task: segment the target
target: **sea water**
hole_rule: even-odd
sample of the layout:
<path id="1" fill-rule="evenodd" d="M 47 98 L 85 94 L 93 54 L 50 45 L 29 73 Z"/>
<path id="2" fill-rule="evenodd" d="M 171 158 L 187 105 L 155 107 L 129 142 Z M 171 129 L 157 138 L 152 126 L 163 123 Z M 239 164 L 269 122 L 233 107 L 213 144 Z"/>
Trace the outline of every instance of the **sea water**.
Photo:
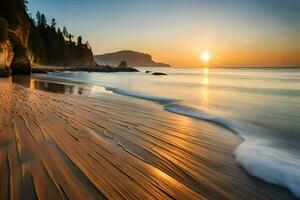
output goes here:
<path id="1" fill-rule="evenodd" d="M 242 138 L 244 142 L 236 148 L 235 154 L 238 163 L 246 169 L 248 173 L 269 182 L 289 188 L 296 196 L 300 197 L 300 69 L 294 68 L 201 68 L 197 69 L 185 68 L 141 68 L 139 73 L 89 73 L 85 72 L 53 73 L 46 76 L 69 80 L 78 81 L 104 87 L 105 89 L 114 93 L 156 102 L 165 110 L 201 120 L 206 120 L 222 126 Z M 156 71 L 166 73 L 166 76 L 154 76 L 151 72 L 145 74 L 146 70 Z"/>

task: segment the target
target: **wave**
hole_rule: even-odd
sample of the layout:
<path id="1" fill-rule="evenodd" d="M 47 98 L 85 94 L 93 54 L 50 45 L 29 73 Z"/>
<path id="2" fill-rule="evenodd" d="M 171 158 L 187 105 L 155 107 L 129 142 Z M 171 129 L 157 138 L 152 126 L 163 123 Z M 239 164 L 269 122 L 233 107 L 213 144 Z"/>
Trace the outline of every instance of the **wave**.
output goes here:
<path id="1" fill-rule="evenodd" d="M 248 126 L 242 125 L 234 120 L 220 116 L 215 115 L 200 109 L 184 105 L 180 100 L 156 96 L 151 95 L 139 92 L 136 92 L 124 89 L 102 86 L 107 90 L 117 94 L 146 100 L 156 102 L 163 106 L 164 110 L 186 116 L 198 119 L 209 121 L 224 127 L 236 134 L 244 140 L 237 148 L 234 152 L 238 163 L 251 175 L 270 183 L 276 184 L 287 188 L 296 196 L 300 199 L 300 157 L 296 153 L 292 153 L 283 148 L 276 148 L 276 145 L 272 144 L 272 139 L 264 139 L 263 136 L 266 130 L 261 127 L 255 126 L 254 125 Z"/>
<path id="2" fill-rule="evenodd" d="M 300 157 L 297 156 L 283 149 L 277 149 L 271 145 L 271 141 L 257 137 L 251 132 L 256 131 L 263 131 L 263 128 L 255 127 L 247 128 L 232 120 L 212 115 L 204 111 L 194 108 L 176 104 L 169 105 L 165 105 L 164 109 L 168 111 L 187 116 L 212 122 L 221 125 L 235 133 L 245 141 L 238 146 L 235 152 L 237 162 L 250 174 L 254 176 L 262 179 L 267 182 L 279 185 L 288 188 L 300 199 Z"/>
<path id="3" fill-rule="evenodd" d="M 118 94 L 126 96 L 134 97 L 137 98 L 151 101 L 160 103 L 161 104 L 167 104 L 172 103 L 176 101 L 178 101 L 177 100 L 169 98 L 161 97 L 150 95 L 143 93 L 139 92 L 135 92 L 128 90 L 117 88 L 109 87 L 105 87 L 106 90 Z"/>
<path id="4" fill-rule="evenodd" d="M 262 136 L 264 129 L 253 125 L 251 126 L 242 126 L 237 122 L 233 120 L 219 116 L 213 115 L 206 111 L 184 105 L 179 100 L 155 96 L 123 89 L 106 87 L 107 90 L 117 94 L 138 98 L 160 103 L 163 106 L 164 110 L 178 114 L 194 118 L 208 121 L 223 126 L 236 134 L 244 140 L 237 148 L 234 152 L 238 163 L 251 175 L 270 183 L 276 184 L 287 188 L 296 196 L 300 199 L 300 157 L 284 149 L 275 148 L 271 140 L 264 139 L 256 135 Z"/>

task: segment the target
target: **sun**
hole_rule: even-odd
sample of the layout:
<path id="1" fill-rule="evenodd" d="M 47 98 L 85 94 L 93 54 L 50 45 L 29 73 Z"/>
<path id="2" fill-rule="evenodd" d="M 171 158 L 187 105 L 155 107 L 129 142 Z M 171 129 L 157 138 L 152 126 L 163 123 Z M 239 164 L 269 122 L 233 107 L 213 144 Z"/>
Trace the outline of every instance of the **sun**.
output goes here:
<path id="1" fill-rule="evenodd" d="M 211 59 L 211 53 L 207 52 L 203 52 L 200 57 L 203 62 L 208 63 Z"/>

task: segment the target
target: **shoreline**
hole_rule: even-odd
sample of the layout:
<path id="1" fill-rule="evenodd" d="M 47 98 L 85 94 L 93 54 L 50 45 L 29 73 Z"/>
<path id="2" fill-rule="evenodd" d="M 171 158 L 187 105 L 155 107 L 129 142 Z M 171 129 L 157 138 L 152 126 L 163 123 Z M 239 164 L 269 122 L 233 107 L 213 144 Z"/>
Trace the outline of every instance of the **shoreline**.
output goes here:
<path id="1" fill-rule="evenodd" d="M 49 72 L 64 72 L 68 71 L 77 72 L 75 71 L 82 72 L 101 72 L 105 73 L 124 72 L 140 72 L 136 69 L 131 67 L 116 67 L 106 66 L 97 65 L 93 66 L 32 66 L 31 72 L 33 73 L 40 74 L 45 74 Z"/>
<path id="2" fill-rule="evenodd" d="M 73 87 L 65 88 L 64 94 L 57 94 L 36 90 L 38 86 L 49 85 L 48 79 L 39 78 L 39 82 L 29 78 L 24 81 L 28 89 L 10 82 L 1 85 L 0 94 L 1 101 L 0 112 L 11 113 L 7 115 L 16 126 L 16 130 L 26 130 L 24 123 L 26 124 L 28 132 L 18 133 L 22 151 L 27 157 L 42 163 L 49 171 L 52 165 L 57 167 L 58 172 L 62 172 L 64 168 L 71 173 L 79 174 L 84 179 L 78 178 L 79 184 L 84 184 L 80 190 L 83 194 L 88 193 L 113 198 L 125 197 L 132 199 L 139 195 L 146 197 L 164 197 L 159 195 L 168 194 L 171 198 L 189 199 L 206 197 L 212 199 L 220 198 L 227 199 L 235 198 L 242 199 L 246 198 L 261 199 L 265 198 L 278 199 L 286 198 L 294 199 L 290 192 L 281 187 L 266 183 L 250 176 L 236 164 L 234 150 L 242 141 L 227 130 L 209 123 L 170 113 L 161 109 L 157 104 L 109 93 L 100 93 L 96 96 L 89 98 L 84 92 L 91 93 L 90 86 L 69 82 Z M 63 165 L 60 160 L 55 164 L 46 162 L 37 152 L 26 149 L 36 148 L 39 142 L 44 136 L 48 142 L 58 145 L 59 152 L 55 152 L 41 145 L 37 148 L 46 153 L 52 152 L 55 160 L 63 155 L 73 163 L 62 168 L 57 166 Z M 29 175 L 33 173 L 34 187 L 42 187 L 50 183 L 44 182 L 37 182 L 41 176 L 32 172 L 32 167 L 44 173 L 43 170 L 30 161 L 27 165 L 29 170 Z M 78 193 L 68 186 L 70 182 L 62 177 L 55 177 L 55 182 L 65 181 L 66 186 L 62 186 L 68 197 Z M 95 188 L 98 190 L 83 192 L 84 188 Z M 6 129 L 13 135 L 13 131 L 7 123 Z M 40 196 L 44 191 L 36 191 Z M 23 164 L 16 164 L 16 169 Z M 72 164 L 76 165 L 72 172 Z M 126 177 L 119 179 L 125 173 Z M 8 141 L 3 137 L 1 141 Z M 121 180 L 121 184 L 114 181 Z M 146 193 L 153 190 L 157 192 Z M 172 189 L 167 186 L 172 184 Z M 74 92 L 80 95 L 74 96 Z M 53 193 L 57 190 L 53 187 Z M 130 192 L 134 188 L 135 193 Z M 120 193 L 114 193 L 116 189 Z M 15 144 L 10 142 L 9 146 Z M 2 123 L 0 128 L 4 128 Z M 5 96 L 7 100 L 3 100 Z"/>
<path id="3" fill-rule="evenodd" d="M 200 120 L 204 120 L 209 122 L 215 125 L 220 126 L 231 131 L 235 135 L 243 140 L 243 141 L 234 151 L 237 163 L 247 171 L 247 173 L 261 180 L 276 184 L 289 189 L 291 191 L 296 195 L 298 195 L 297 188 L 294 188 L 293 185 L 297 185 L 297 180 L 292 180 L 291 178 L 293 175 L 281 168 L 279 169 L 274 165 L 269 164 L 271 161 L 267 160 L 270 158 L 267 153 L 270 150 L 274 152 L 278 155 L 281 155 L 285 153 L 284 150 L 280 150 L 263 145 L 269 141 L 260 138 L 256 138 L 257 142 L 256 143 L 250 140 L 247 136 L 252 134 L 247 129 L 241 126 L 233 120 L 228 119 L 224 118 L 220 118 L 220 116 L 211 115 L 207 114 L 203 115 L 200 111 L 191 107 L 187 107 L 183 105 L 178 104 L 178 100 L 159 97 L 157 96 L 152 96 L 148 94 L 136 93 L 127 90 L 110 87 L 104 87 L 106 91 L 110 91 L 118 95 L 151 101 L 159 104 L 164 110 L 196 119 Z M 271 160 L 278 163 L 287 163 L 290 161 L 284 157 L 286 156 L 278 157 L 271 157 Z M 281 174 L 282 177 L 288 177 L 288 181 L 281 181 L 275 176 L 271 174 L 275 172 L 277 174 Z M 290 171 L 296 171 L 297 167 L 290 167 Z M 259 154 L 255 153 L 256 149 L 262 150 Z M 295 156 L 294 159 L 298 159 Z M 294 162 L 296 165 L 298 164 Z"/>

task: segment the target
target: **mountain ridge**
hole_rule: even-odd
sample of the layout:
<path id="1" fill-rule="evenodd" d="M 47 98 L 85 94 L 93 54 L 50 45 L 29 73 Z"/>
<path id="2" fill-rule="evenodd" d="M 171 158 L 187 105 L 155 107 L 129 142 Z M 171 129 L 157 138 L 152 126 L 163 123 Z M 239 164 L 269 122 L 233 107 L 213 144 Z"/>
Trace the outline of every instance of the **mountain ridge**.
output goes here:
<path id="1" fill-rule="evenodd" d="M 154 61 L 151 55 L 146 53 L 143 53 L 131 50 L 122 50 L 116 52 L 108 53 L 100 55 L 94 55 L 94 59 L 99 65 L 103 65 L 118 66 L 122 61 L 126 61 L 130 67 L 172 67 L 168 64 L 162 63 Z"/>

